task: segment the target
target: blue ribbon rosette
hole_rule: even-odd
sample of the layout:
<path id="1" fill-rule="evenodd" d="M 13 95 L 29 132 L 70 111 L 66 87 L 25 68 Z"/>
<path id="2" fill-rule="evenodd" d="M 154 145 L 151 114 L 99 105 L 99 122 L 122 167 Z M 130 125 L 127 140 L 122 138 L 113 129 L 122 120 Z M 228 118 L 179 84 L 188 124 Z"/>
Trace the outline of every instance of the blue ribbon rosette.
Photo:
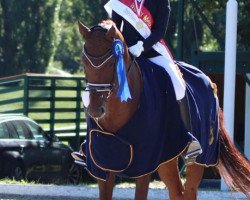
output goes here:
<path id="1" fill-rule="evenodd" d="M 132 99 L 131 96 L 128 84 L 126 73 L 126 69 L 123 56 L 124 54 L 124 46 L 120 39 L 115 39 L 113 43 L 113 53 L 115 57 L 117 60 L 117 74 L 119 86 L 117 94 L 118 97 L 120 97 L 122 103 L 124 100 L 125 102 L 129 99 Z"/>

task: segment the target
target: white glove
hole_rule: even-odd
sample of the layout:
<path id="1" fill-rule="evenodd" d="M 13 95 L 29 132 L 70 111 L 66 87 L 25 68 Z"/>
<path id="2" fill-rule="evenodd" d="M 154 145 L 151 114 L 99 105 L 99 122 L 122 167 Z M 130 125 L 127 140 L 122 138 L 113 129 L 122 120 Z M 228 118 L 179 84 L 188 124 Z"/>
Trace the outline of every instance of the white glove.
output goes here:
<path id="1" fill-rule="evenodd" d="M 129 47 L 129 50 L 132 55 L 136 57 L 139 57 L 144 50 L 143 43 L 142 41 L 138 41 L 137 44 L 133 45 L 134 46 Z"/>

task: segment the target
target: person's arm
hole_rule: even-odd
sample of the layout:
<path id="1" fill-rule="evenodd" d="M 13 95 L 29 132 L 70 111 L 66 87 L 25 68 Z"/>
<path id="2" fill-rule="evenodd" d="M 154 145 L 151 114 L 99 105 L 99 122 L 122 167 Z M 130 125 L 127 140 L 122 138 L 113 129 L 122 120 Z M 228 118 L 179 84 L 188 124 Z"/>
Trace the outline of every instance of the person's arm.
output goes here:
<path id="1" fill-rule="evenodd" d="M 151 35 L 143 41 L 144 52 L 145 51 L 147 51 L 156 43 L 161 39 L 163 38 L 166 32 L 168 24 L 170 12 L 170 5 L 169 0 L 158 0 L 159 2 L 157 6 L 158 10 L 157 9 L 157 13 L 154 19 L 155 23 L 151 31 Z"/>
<path id="2" fill-rule="evenodd" d="M 116 13 L 117 12 L 112 11 L 112 16 L 111 17 L 112 19 L 115 23 L 117 28 L 120 30 L 122 21 L 122 17 Z"/>

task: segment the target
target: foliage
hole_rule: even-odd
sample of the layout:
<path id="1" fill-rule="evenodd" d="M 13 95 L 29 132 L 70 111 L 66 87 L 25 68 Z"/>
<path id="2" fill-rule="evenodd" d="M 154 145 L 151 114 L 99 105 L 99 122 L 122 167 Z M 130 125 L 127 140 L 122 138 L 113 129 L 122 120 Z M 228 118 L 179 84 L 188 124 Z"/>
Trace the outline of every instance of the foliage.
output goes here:
<path id="1" fill-rule="evenodd" d="M 53 57 L 58 42 L 57 33 L 59 23 L 58 16 L 62 0 L 17 0 L 1 0 L 1 19 L 0 23 L 1 28 L 0 43 L 0 76 L 17 74 L 27 72 L 44 73 L 49 63 Z"/>
<path id="2" fill-rule="evenodd" d="M 60 15 L 60 19 L 62 24 L 61 41 L 56 53 L 55 59 L 61 61 L 62 65 L 62 68 L 72 73 L 76 73 L 79 69 L 81 61 L 81 57 L 82 40 L 78 31 L 77 21 L 83 21 L 87 26 L 92 26 L 98 23 L 103 19 L 107 17 L 105 12 L 103 6 L 105 2 L 100 0 L 77 0 L 73 1 L 69 0 L 65 0 L 62 5 Z"/>
<path id="3" fill-rule="evenodd" d="M 238 39 L 239 49 L 243 51 L 246 51 L 250 49 L 250 17 L 249 19 L 250 13 L 250 1 L 240 0 L 242 1 L 238 1 L 239 5 L 239 9 L 238 13 L 239 15 L 238 28 Z"/>
<path id="4" fill-rule="evenodd" d="M 107 18 L 103 5 L 109 0 L 28 0 L 1 0 L 0 5 L 0 76 L 11 75 L 26 72 L 33 72 L 44 73 L 49 65 L 59 64 L 61 68 L 72 73 L 79 73 L 81 58 L 82 40 L 78 31 L 77 21 L 81 19 L 87 26 L 92 26 Z M 204 1 L 206 0 L 183 0 L 185 5 L 183 35 L 183 51 L 185 60 L 190 59 L 193 51 L 213 51 L 224 50 L 225 26 L 226 0 Z M 250 46 L 250 18 L 248 17 L 250 12 L 250 1 L 238 0 L 239 9 L 238 14 L 238 50 L 244 51 L 248 51 Z M 171 0 L 171 13 L 168 30 L 165 39 L 171 50 L 175 55 L 178 41 L 178 6 L 181 0 Z"/>
<path id="5" fill-rule="evenodd" d="M 188 60 L 191 58 L 193 51 L 223 51 L 225 47 L 224 38 L 225 40 L 225 30 L 226 5 L 229 0 L 204 1 L 206 0 L 192 0 L 186 1 L 184 0 L 184 30 L 182 34 L 184 39 L 183 44 L 183 49 L 184 59 Z M 250 29 L 248 28 L 250 25 L 250 18 L 246 16 L 248 16 L 250 12 L 250 2 L 243 0 L 237 0 L 239 9 L 238 12 L 238 50 L 244 51 L 248 51 L 250 46 Z M 171 6 L 172 10 L 170 22 L 170 31 L 168 28 L 167 40 L 170 47 L 174 54 L 177 47 L 178 24 L 176 20 L 179 14 L 177 8 L 177 4 L 181 1 L 177 0 L 171 0 Z"/>

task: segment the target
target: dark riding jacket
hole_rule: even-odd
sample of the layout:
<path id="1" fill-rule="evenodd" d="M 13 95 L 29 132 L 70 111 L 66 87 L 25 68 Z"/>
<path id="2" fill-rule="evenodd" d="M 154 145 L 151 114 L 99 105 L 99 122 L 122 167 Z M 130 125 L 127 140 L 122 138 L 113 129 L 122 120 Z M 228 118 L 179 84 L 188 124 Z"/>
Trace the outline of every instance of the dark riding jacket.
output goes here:
<path id="1" fill-rule="evenodd" d="M 148 38 L 144 39 L 137 31 L 133 26 L 128 23 L 125 19 L 118 14 L 116 12 L 112 11 L 112 19 L 116 24 L 119 29 L 123 20 L 124 22 L 122 32 L 127 44 L 129 47 L 135 44 L 139 41 L 143 41 L 144 45 L 144 51 L 142 54 L 148 58 L 158 56 L 159 54 L 151 47 L 158 41 L 163 38 L 166 32 L 168 24 L 170 12 L 170 5 L 169 0 L 145 0 L 144 3 L 144 7 L 146 7 L 151 14 L 153 18 L 154 22 L 154 24 L 151 30 L 151 34 Z"/>

